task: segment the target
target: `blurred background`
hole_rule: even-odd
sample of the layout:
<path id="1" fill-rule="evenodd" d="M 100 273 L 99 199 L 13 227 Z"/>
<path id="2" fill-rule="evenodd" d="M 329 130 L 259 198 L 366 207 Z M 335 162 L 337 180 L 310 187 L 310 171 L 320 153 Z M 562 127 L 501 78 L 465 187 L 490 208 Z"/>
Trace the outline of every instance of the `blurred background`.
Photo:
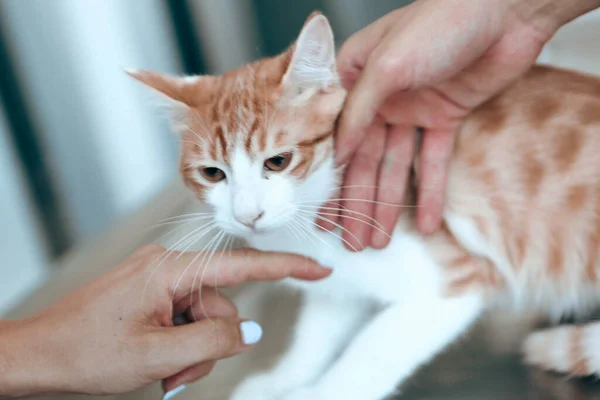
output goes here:
<path id="1" fill-rule="evenodd" d="M 339 44 L 354 32 L 393 9 L 410 2 L 403 0 L 0 0 L 0 255 L 0 314 L 60 268 L 62 258 L 70 251 L 95 238 L 161 193 L 177 176 L 177 140 L 155 108 L 147 90 L 124 75 L 123 68 L 145 68 L 176 74 L 220 73 L 260 57 L 277 54 L 293 42 L 309 12 L 319 8 L 330 18 Z M 543 61 L 600 74 L 600 14 L 593 13 L 567 27 L 550 43 L 542 56 Z"/>

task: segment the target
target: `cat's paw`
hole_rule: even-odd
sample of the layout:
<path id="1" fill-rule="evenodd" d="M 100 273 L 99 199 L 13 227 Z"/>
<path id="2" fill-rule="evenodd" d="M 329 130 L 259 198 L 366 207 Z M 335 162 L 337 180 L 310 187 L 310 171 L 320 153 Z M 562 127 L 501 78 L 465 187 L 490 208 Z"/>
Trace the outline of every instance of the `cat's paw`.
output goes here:
<path id="1" fill-rule="evenodd" d="M 229 400 L 278 400 L 281 393 L 281 382 L 269 374 L 260 374 L 251 376 L 242 382 L 234 391 Z"/>

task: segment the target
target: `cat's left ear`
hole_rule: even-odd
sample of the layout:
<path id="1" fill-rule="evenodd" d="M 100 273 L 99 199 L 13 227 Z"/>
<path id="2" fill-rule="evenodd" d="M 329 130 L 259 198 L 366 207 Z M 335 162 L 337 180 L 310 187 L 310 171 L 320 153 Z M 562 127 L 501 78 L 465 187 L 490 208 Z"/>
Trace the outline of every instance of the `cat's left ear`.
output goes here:
<path id="1" fill-rule="evenodd" d="M 339 79 L 336 68 L 335 57 L 335 43 L 332 29 L 326 17 L 319 13 L 313 13 L 307 20 L 295 44 L 292 48 L 293 53 L 288 67 L 282 81 L 283 89 L 294 96 L 311 89 L 321 90 L 339 84 Z"/>

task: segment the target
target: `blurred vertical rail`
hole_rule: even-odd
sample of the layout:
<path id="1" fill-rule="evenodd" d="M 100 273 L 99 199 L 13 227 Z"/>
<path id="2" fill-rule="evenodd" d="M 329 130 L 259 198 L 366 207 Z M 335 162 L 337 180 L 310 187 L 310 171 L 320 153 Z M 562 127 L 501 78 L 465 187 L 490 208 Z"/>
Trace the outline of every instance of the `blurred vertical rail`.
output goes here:
<path id="1" fill-rule="evenodd" d="M 7 44 L 5 30 L 0 27 L 0 99 L 6 112 L 6 119 L 12 141 L 21 164 L 35 208 L 37 218 L 40 222 L 49 251 L 52 257 L 58 256 L 70 246 L 71 238 L 65 224 L 65 215 L 59 204 L 53 185 L 53 180 L 41 147 L 38 133 L 27 108 L 15 70 Z M 0 2 L 0 15 L 2 12 L 2 6 Z"/>
<path id="2" fill-rule="evenodd" d="M 166 9 L 169 11 L 175 36 L 180 49 L 183 67 L 186 74 L 202 74 L 206 73 L 206 62 L 201 42 L 198 37 L 196 29 L 189 3 L 182 1 L 176 1 L 164 0 Z"/>

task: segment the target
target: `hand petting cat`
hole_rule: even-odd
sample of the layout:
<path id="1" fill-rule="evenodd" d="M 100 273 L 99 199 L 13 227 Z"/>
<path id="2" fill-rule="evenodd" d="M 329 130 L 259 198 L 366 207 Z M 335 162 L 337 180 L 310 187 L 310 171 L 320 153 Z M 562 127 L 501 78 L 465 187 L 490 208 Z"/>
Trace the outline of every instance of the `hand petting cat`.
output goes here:
<path id="1" fill-rule="evenodd" d="M 167 253 L 161 246 L 151 245 L 140 249 L 115 268 L 84 287 L 66 296 L 56 304 L 29 318 L 18 321 L 0 321 L 0 398 L 40 395 L 79 394 L 105 395 L 125 393 L 163 379 L 163 388 L 167 392 L 205 376 L 213 369 L 216 360 L 239 354 L 252 348 L 261 338 L 261 329 L 258 324 L 240 317 L 234 304 L 224 296 L 218 294 L 213 286 L 226 287 L 257 280 L 271 281 L 293 276 L 300 279 L 313 280 L 328 276 L 330 272 L 304 257 L 272 253 L 260 253 L 254 250 L 236 250 L 205 265 L 205 271 L 210 277 L 199 292 L 197 268 L 189 268 L 203 253 Z M 191 321 L 198 315 L 197 322 L 173 327 L 173 315 L 186 313 Z"/>
<path id="2" fill-rule="evenodd" d="M 440 226 L 444 204 L 447 170 L 452 151 L 455 132 L 467 114 L 524 74 L 534 63 L 542 48 L 560 26 L 599 5 L 597 0 L 582 0 L 570 2 L 557 2 L 553 0 L 496 0 L 481 2 L 466 0 L 420 0 L 386 15 L 349 38 L 343 46 L 337 59 L 339 73 L 349 95 L 339 123 L 336 146 L 338 164 L 347 166 L 340 192 L 341 204 L 334 200 L 326 207 L 340 208 L 354 218 L 342 218 L 341 224 L 345 227 L 344 239 L 357 249 L 386 247 L 390 240 L 380 229 L 372 229 L 372 223 L 365 223 L 358 216 L 375 219 L 389 235 L 395 226 L 405 202 L 405 190 L 415 150 L 416 127 L 423 129 L 417 168 L 419 179 L 417 225 L 422 234 L 432 234 Z M 332 230 L 334 225 L 322 218 L 319 225 Z M 338 217 L 331 218 L 333 208 L 328 208 L 327 217 L 337 223 Z"/>

